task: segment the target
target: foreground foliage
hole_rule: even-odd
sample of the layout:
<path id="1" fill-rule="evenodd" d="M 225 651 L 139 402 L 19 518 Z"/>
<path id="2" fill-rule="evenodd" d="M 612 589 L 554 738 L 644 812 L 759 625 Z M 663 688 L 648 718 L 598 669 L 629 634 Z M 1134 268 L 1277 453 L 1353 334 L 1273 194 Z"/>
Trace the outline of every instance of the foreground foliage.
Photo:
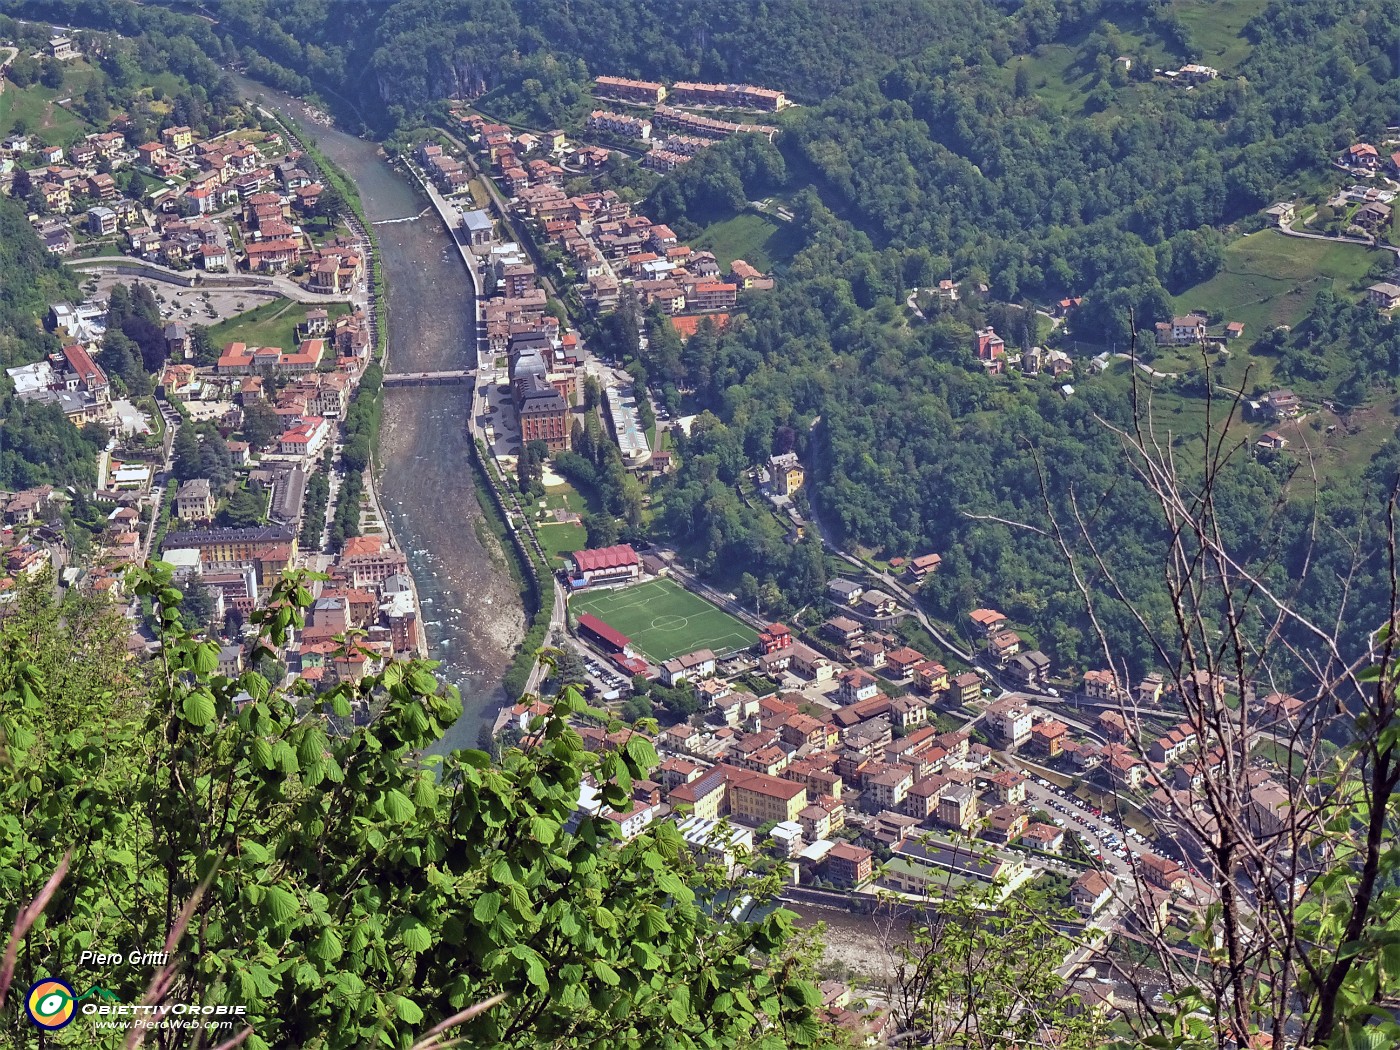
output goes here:
<path id="1" fill-rule="evenodd" d="M 754 921 L 717 921 L 710 910 L 715 894 L 736 889 L 695 866 L 673 826 L 622 844 L 606 816 L 569 823 L 585 774 L 597 778 L 605 803 L 623 807 L 657 756 L 640 736 L 606 756 L 590 755 L 564 719 L 583 704 L 567 691 L 535 735 L 530 752 L 510 751 L 496 768 L 484 752 L 464 751 L 425 765 L 415 758 L 460 712 L 459 700 L 422 663 L 390 664 L 382 673 L 315 699 L 275 687 L 253 670 L 232 679 L 215 674 L 219 647 L 191 636 L 169 605 L 162 611 L 163 656 L 117 697 L 75 708 L 58 691 L 55 620 L 6 626 L 0 673 L 0 927 L 7 930 L 67 855 L 70 871 L 20 948 L 16 988 L 47 975 L 98 981 L 129 1003 L 138 1000 L 151 976 L 139 967 L 79 968 L 79 952 L 158 948 L 205 879 L 195 919 L 179 942 L 180 971 L 165 1001 L 247 1005 L 251 1047 L 408 1046 L 434 1023 L 500 992 L 507 999 L 449 1033 L 481 1046 L 739 1047 L 812 1045 L 823 1037 L 802 959 L 785 954 L 792 916 L 779 910 Z M 281 584 L 259 625 L 261 646 L 280 645 L 312 596 L 298 581 Z M 372 725 L 335 735 L 353 697 L 368 697 L 382 711 Z M 166 575 L 139 573 L 135 591 L 165 603 L 177 600 Z M 82 1018 L 50 1040 L 53 1045 L 104 1045 Z M 0 1015 L 0 1043 L 30 1031 L 21 1012 Z M 196 1046 L 190 1033 L 163 1032 L 147 1041 L 163 1047 Z M 121 659 L 93 667 L 121 674 Z"/>

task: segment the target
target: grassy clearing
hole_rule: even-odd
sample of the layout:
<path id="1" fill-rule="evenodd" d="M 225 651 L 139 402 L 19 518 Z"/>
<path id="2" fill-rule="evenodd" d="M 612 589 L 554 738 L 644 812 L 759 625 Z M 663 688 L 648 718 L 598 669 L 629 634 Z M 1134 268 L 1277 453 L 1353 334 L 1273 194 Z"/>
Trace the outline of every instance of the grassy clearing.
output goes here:
<path id="1" fill-rule="evenodd" d="M 1302 320 L 1318 290 L 1329 285 L 1341 294 L 1358 294 L 1366 283 L 1369 270 L 1384 254 L 1358 245 L 1286 237 L 1275 230 L 1264 230 L 1240 239 L 1227 246 L 1222 270 L 1212 278 L 1174 297 L 1177 310 L 1199 310 L 1218 313 L 1228 320 L 1244 321 L 1246 333 L 1236 345 L 1244 347 L 1279 324 L 1293 325 Z"/>
<path id="2" fill-rule="evenodd" d="M 56 104 L 56 100 L 76 97 L 84 92 L 97 72 L 84 58 L 67 64 L 63 86 L 55 89 L 36 83 L 22 89 L 7 81 L 0 96 L 0 127 L 8 129 L 21 119 L 30 133 L 36 134 L 48 144 L 66 145 L 93 128 L 70 110 Z"/>
<path id="3" fill-rule="evenodd" d="M 276 299 L 258 306 L 235 317 L 225 320 L 210 328 L 210 336 L 215 346 L 222 348 L 232 342 L 242 342 L 250 346 L 275 346 L 285 349 L 293 349 L 298 343 L 295 330 L 297 325 L 304 322 L 309 306 L 286 299 Z M 349 303 L 330 303 L 325 306 L 331 323 L 349 312 Z"/>
<path id="4" fill-rule="evenodd" d="M 743 259 L 764 272 L 769 272 L 787 262 L 801 246 L 799 235 L 788 225 L 754 212 L 743 212 L 731 218 L 711 225 L 693 242 L 696 248 L 713 252 L 720 265 L 726 269 L 734 259 Z"/>
<path id="5" fill-rule="evenodd" d="M 1342 295 L 1357 295 L 1369 281 L 1368 272 L 1384 254 L 1358 245 L 1286 237 L 1275 230 L 1264 230 L 1237 240 L 1227 247 L 1221 272 L 1174 298 L 1176 311 L 1198 310 L 1219 315 L 1225 320 L 1245 323 L 1245 335 L 1229 344 L 1229 361 L 1220 361 L 1219 381 L 1234 388 L 1271 382 L 1272 361 L 1248 352 L 1253 343 L 1279 325 L 1296 326 L 1304 319 L 1318 291 L 1329 287 Z M 1198 347 L 1163 349 L 1153 364 L 1158 371 L 1173 373 L 1197 371 L 1204 367 Z"/>
<path id="6" fill-rule="evenodd" d="M 653 661 L 662 661 L 704 648 L 721 653 L 749 647 L 757 638 L 756 632 L 732 616 L 669 580 L 662 579 L 617 590 L 578 594 L 569 600 L 574 613 L 589 613 L 630 638 L 636 647 Z"/>
<path id="7" fill-rule="evenodd" d="M 564 555 L 587 547 L 587 532 L 582 524 L 546 522 L 537 524 L 535 530 L 542 546 L 551 557 L 551 567 L 557 568 L 564 565 Z"/>
<path id="8" fill-rule="evenodd" d="M 1007 83 L 1011 82 L 1020 66 L 1026 68 L 1030 90 L 1038 98 L 1066 112 L 1080 112 L 1096 79 L 1091 71 L 1086 73 L 1076 68 L 1078 46 L 1064 43 L 1055 43 L 1039 46 L 1033 55 L 1019 57 L 1006 65 Z"/>
<path id="9" fill-rule="evenodd" d="M 1269 0 L 1196 0 L 1190 3 L 1180 2 L 1175 5 L 1180 20 L 1188 28 L 1199 51 L 1199 62 L 1224 70 L 1229 70 L 1240 64 L 1249 54 L 1252 44 L 1242 35 L 1245 24 L 1266 7 Z"/>

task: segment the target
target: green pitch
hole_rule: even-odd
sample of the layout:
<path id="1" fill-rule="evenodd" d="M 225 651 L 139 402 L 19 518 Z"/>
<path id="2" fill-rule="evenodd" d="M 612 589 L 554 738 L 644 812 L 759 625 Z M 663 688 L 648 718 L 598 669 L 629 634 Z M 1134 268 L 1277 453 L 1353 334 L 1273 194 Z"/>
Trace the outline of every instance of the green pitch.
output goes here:
<path id="1" fill-rule="evenodd" d="M 620 589 L 578 594 L 569 599 L 573 614 L 588 613 L 629 637 L 637 649 L 654 662 L 660 662 L 707 647 L 719 655 L 752 646 L 758 636 L 755 631 L 727 613 L 669 580 L 661 579 Z"/>

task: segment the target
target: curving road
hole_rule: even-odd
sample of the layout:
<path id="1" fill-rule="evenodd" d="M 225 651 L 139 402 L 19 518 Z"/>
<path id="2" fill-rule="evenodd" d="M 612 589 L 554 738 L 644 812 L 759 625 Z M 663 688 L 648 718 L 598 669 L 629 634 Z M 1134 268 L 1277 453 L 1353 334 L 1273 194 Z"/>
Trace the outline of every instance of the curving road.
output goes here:
<path id="1" fill-rule="evenodd" d="M 1388 244 L 1382 243 L 1374 236 L 1364 238 L 1344 235 L 1329 235 L 1295 230 L 1280 219 L 1277 223 L 1276 228 L 1283 236 L 1295 238 L 1328 241 L 1339 243 L 1355 244 L 1394 253 L 1400 262 L 1400 248 Z"/>

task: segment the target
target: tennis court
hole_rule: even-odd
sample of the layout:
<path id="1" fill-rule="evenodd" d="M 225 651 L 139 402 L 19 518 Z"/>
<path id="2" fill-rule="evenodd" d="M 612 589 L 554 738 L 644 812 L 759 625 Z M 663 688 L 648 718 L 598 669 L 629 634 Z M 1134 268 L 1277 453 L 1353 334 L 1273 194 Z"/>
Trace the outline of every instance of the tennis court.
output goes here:
<path id="1" fill-rule="evenodd" d="M 727 613 L 669 580 L 661 579 L 621 589 L 579 594 L 569 599 L 573 614 L 589 613 L 630 638 L 638 650 L 655 663 L 705 648 L 721 654 L 750 647 L 758 637 L 755 631 Z"/>

